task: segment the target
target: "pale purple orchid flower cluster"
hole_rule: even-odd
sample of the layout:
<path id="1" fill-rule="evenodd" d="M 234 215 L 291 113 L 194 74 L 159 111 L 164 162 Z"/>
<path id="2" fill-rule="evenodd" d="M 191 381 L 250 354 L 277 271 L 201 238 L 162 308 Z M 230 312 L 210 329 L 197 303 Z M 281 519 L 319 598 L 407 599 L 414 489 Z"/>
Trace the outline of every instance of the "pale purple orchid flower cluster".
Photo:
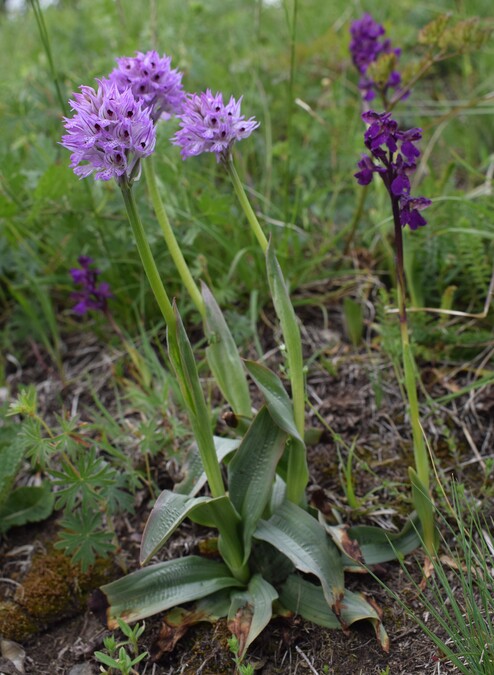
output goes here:
<path id="1" fill-rule="evenodd" d="M 392 199 L 398 200 L 400 222 L 403 227 L 407 225 L 413 230 L 425 225 L 426 221 L 420 212 L 431 204 L 431 200 L 424 197 L 412 197 L 410 193 L 411 189 L 410 176 L 416 169 L 420 151 L 415 144 L 422 138 L 422 129 L 414 128 L 404 131 L 400 130 L 397 123 L 392 117 L 390 112 L 378 113 L 371 110 L 362 114 L 362 119 L 369 125 L 364 135 L 364 142 L 372 156 L 363 155 L 358 165 L 359 171 L 354 175 L 360 185 L 368 185 L 376 172 L 381 177 Z"/>
<path id="2" fill-rule="evenodd" d="M 367 73 L 370 65 L 377 61 L 381 55 L 394 53 L 399 58 L 402 49 L 392 47 L 390 39 L 382 39 L 385 34 L 385 28 L 376 22 L 370 14 L 364 13 L 362 17 L 351 24 L 350 31 L 352 38 L 349 47 L 353 62 L 360 74 L 359 86 L 365 101 L 370 101 L 375 98 L 378 87 L 376 83 Z M 392 71 L 384 88 L 384 94 L 388 89 L 400 87 L 401 79 L 399 71 Z"/>
<path id="3" fill-rule="evenodd" d="M 233 97 L 224 105 L 222 93 L 213 94 L 210 89 L 200 94 L 192 94 L 188 96 L 184 104 L 182 112 L 177 117 L 179 121 L 181 128 L 172 139 L 173 143 L 181 148 L 181 155 L 183 159 L 207 152 L 215 153 L 218 162 L 227 159 L 234 143 L 248 137 L 255 129 L 259 127 L 259 123 L 252 117 L 246 120 L 240 111 L 242 96 L 237 102 Z"/>
<path id="4" fill-rule="evenodd" d="M 109 74 L 109 80 L 115 84 L 121 93 L 129 87 L 134 97 L 142 101 L 144 107 L 148 108 L 154 122 L 161 118 L 168 119 L 178 113 L 181 109 L 185 96 L 182 83 L 183 74 L 177 69 L 171 69 L 171 57 L 164 54 L 161 58 L 156 51 L 149 51 L 145 53 L 137 52 L 135 57 L 124 57 L 116 59 L 118 66 Z"/>
<path id="5" fill-rule="evenodd" d="M 171 68 L 171 58 L 165 55 L 161 58 L 155 50 L 146 53 L 136 52 L 136 57 L 124 57 L 117 59 L 117 66 L 108 77 L 98 80 L 97 90 L 83 85 L 70 102 L 75 116 L 63 119 L 67 133 L 60 144 L 72 151 L 70 167 L 82 178 L 93 174 L 96 180 L 118 179 L 122 177 L 135 178 L 140 160 L 154 152 L 156 136 L 156 124 L 160 118 L 178 117 L 181 128 L 171 141 L 181 147 L 182 159 L 205 152 L 213 152 L 219 161 L 229 156 L 234 142 L 247 138 L 260 124 L 253 118 L 246 120 L 240 110 L 242 97 L 237 101 L 233 97 L 224 105 L 222 93 L 212 94 L 211 90 L 198 94 L 184 94 L 181 72 Z"/>
<path id="6" fill-rule="evenodd" d="M 98 89 L 83 85 L 70 103 L 75 115 L 71 118 L 64 118 L 67 134 L 62 137 L 62 145 L 72 151 L 70 166 L 79 177 L 84 178 L 93 173 L 96 180 L 108 180 L 126 175 L 130 176 L 140 159 L 149 155 L 154 151 L 156 136 L 155 128 L 148 111 L 129 89 L 120 92 L 116 85 L 106 80 L 98 80 Z"/>

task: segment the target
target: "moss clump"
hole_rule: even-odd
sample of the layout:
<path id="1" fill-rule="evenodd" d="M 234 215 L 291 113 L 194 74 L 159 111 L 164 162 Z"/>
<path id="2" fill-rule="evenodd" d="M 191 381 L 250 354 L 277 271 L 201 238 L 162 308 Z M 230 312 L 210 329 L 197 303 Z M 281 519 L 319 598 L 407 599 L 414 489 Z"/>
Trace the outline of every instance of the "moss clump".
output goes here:
<path id="1" fill-rule="evenodd" d="M 14 602 L 9 600 L 0 602 L 0 634 L 6 639 L 12 640 L 20 643 L 38 630 L 36 622 L 26 614 L 22 608 Z"/>
<path id="2" fill-rule="evenodd" d="M 31 566 L 15 594 L 14 599 L 0 603 L 0 633 L 7 639 L 22 641 L 31 635 L 44 629 L 51 624 L 74 615 L 85 609 L 88 593 L 100 585 L 109 581 L 116 576 L 111 561 L 99 560 L 88 572 L 83 573 L 62 553 L 50 547 L 46 552 L 34 556 Z"/>

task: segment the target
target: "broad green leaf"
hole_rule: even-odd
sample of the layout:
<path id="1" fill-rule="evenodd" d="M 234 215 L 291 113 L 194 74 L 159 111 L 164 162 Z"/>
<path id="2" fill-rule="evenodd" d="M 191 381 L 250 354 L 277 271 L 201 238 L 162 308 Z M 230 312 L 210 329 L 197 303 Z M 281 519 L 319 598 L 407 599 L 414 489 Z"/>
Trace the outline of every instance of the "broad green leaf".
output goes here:
<path id="1" fill-rule="evenodd" d="M 277 472 L 274 483 L 271 495 L 270 502 L 270 507 L 269 509 L 271 513 L 275 512 L 281 505 L 285 501 L 286 497 L 286 483 Z"/>
<path id="2" fill-rule="evenodd" d="M 287 433 L 303 443 L 303 440 L 298 432 L 294 418 L 292 403 L 281 381 L 276 374 L 263 365 L 254 361 L 246 360 L 245 365 L 247 370 L 265 398 L 267 408 L 276 424 Z"/>
<path id="3" fill-rule="evenodd" d="M 205 597 L 225 588 L 242 587 L 241 583 L 231 576 L 227 566 L 222 563 L 195 556 L 190 556 L 156 564 L 137 571 L 109 584 L 102 586 L 101 590 L 105 597 L 106 607 L 99 609 L 104 611 L 108 627 L 113 630 L 118 628 L 117 618 L 121 618 L 128 623 L 143 619 L 181 604 Z"/>
<path id="4" fill-rule="evenodd" d="M 24 447 L 17 439 L 17 430 L 12 423 L 0 428 L 0 505 L 8 498 L 11 492 L 11 488 L 15 479 L 23 458 L 25 452 Z"/>
<path id="5" fill-rule="evenodd" d="M 195 610 L 202 613 L 207 616 L 209 621 L 213 622 L 218 619 L 227 616 L 231 602 L 231 595 L 232 591 L 229 589 L 223 589 L 215 593 L 199 600 L 195 605 Z"/>
<path id="6" fill-rule="evenodd" d="M 255 417 L 228 467 L 228 484 L 230 499 L 242 518 L 245 555 L 245 563 L 250 553 L 252 535 L 256 527 L 257 523 L 269 501 L 275 477 L 277 464 L 283 452 L 287 434 L 276 425 L 267 409 L 263 407 Z"/>
<path id="7" fill-rule="evenodd" d="M 251 416 L 252 408 L 249 390 L 245 372 L 234 340 L 219 306 L 208 287 L 203 282 L 201 289 L 206 311 L 205 330 L 208 343 L 206 350 L 206 356 L 211 370 L 221 391 L 235 413 L 247 417 Z"/>
<path id="8" fill-rule="evenodd" d="M 291 560 L 279 550 L 267 542 L 259 540 L 254 540 L 251 554 L 249 560 L 249 565 L 253 573 L 258 573 L 266 580 L 276 587 L 288 577 L 288 575 L 294 572 L 295 568 Z"/>
<path id="9" fill-rule="evenodd" d="M 331 526 L 325 523 L 320 515 L 320 521 L 337 546 L 341 550 L 343 555 L 342 559 L 345 570 L 350 571 L 362 571 L 362 565 L 374 565 L 396 559 L 409 553 L 421 545 L 420 522 L 415 514 L 406 524 L 402 531 L 398 533 L 389 532 L 379 527 L 367 526 L 348 527 L 344 526 Z"/>
<path id="10" fill-rule="evenodd" d="M 265 580 L 257 573 L 251 579 L 246 591 L 233 593 L 230 609 L 228 615 L 228 628 L 237 638 L 239 643 L 238 656 L 241 661 L 249 646 L 268 624 L 272 617 L 272 602 L 278 598 L 278 594 L 274 587 Z"/>
<path id="11" fill-rule="evenodd" d="M 287 501 L 266 521 L 260 520 L 253 537 L 268 542 L 288 557 L 299 570 L 317 576 L 321 583 L 328 604 L 338 615 L 340 603 L 344 590 L 344 574 L 339 551 L 332 541 L 328 538 L 322 526 L 308 513 L 293 503 Z"/>
<path id="12" fill-rule="evenodd" d="M 54 505 L 54 496 L 51 490 L 51 486 L 47 481 L 42 486 L 38 487 L 27 486 L 18 488 L 14 490 L 0 508 L 0 533 L 5 532 L 10 528 L 14 526 L 21 526 L 31 522 L 39 522 L 49 517 L 53 511 Z"/>
<path id="13" fill-rule="evenodd" d="M 382 624 L 380 610 L 362 595 L 346 590 L 341 603 L 341 612 L 339 618 L 329 609 L 322 588 L 311 583 L 296 574 L 291 574 L 280 588 L 279 597 L 283 606 L 315 624 L 329 628 L 345 628 L 360 620 L 369 620 L 373 625 L 378 640 L 384 651 L 389 652 L 389 639 Z"/>
<path id="14" fill-rule="evenodd" d="M 191 496 L 196 495 L 207 482 L 207 478 L 203 468 L 201 457 L 196 443 L 193 443 L 189 449 L 185 462 L 181 470 L 184 476 L 180 483 L 175 484 L 174 488 L 174 492 Z M 240 439 L 231 439 L 217 436 L 213 436 L 213 440 L 218 460 L 221 463 L 240 446 Z"/>
<path id="15" fill-rule="evenodd" d="M 285 582 L 279 588 L 279 597 L 280 601 L 284 607 L 310 621 L 320 626 L 332 629 L 341 629 L 342 625 L 335 613 L 329 607 L 325 597 L 321 586 L 317 586 L 303 579 L 297 574 L 294 573 L 289 575 Z"/>
<path id="16" fill-rule="evenodd" d="M 165 543 L 171 535 L 189 514 L 200 505 L 210 501 L 210 497 L 200 497 L 196 498 L 164 490 L 159 496 L 152 510 L 145 527 L 142 540 L 140 554 L 140 564 L 146 564 Z"/>
<path id="17" fill-rule="evenodd" d="M 199 378 L 192 348 L 176 305 L 174 305 L 174 309 L 176 321 L 176 333 L 174 337 L 169 335 L 168 343 L 169 347 L 168 352 L 179 383 L 180 388 L 188 409 L 189 418 L 201 457 L 202 462 L 212 494 L 216 497 L 221 495 L 225 492 L 219 464 L 216 453 L 211 426 L 210 414 L 205 401 Z"/>

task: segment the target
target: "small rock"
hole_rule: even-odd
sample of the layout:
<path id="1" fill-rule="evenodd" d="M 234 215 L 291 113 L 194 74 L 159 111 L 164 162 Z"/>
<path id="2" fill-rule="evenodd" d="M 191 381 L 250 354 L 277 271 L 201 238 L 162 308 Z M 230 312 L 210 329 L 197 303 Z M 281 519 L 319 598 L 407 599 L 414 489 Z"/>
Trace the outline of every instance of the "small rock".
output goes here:
<path id="1" fill-rule="evenodd" d="M 94 675 L 95 672 L 91 664 L 87 663 L 82 663 L 84 664 L 79 664 L 74 666 L 68 671 L 67 675 Z"/>
<path id="2" fill-rule="evenodd" d="M 0 652 L 2 657 L 15 666 L 16 670 L 20 673 L 24 673 L 24 663 L 26 654 L 23 648 L 17 643 L 13 641 L 5 639 L 0 639 Z"/>

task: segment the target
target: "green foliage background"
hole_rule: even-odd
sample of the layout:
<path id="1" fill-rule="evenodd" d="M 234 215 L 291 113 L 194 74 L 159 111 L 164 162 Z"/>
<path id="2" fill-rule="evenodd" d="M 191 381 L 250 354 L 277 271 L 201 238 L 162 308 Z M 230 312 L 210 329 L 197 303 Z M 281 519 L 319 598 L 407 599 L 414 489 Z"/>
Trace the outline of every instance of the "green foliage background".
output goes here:
<path id="1" fill-rule="evenodd" d="M 140 3 L 127 0 L 60 1 L 44 10 L 56 70 L 65 100 L 81 84 L 90 84 L 113 69 L 115 57 L 153 48 L 173 56 L 173 64 L 183 70 L 185 87 L 192 92 L 208 88 L 243 97 L 243 111 L 261 120 L 260 130 L 237 148 L 237 159 L 263 223 L 275 238 L 278 253 L 293 289 L 305 282 L 354 273 L 352 260 L 342 254 L 360 191 L 352 175 L 363 148 L 360 94 L 348 51 L 350 22 L 366 10 L 384 24 L 394 45 L 402 47 L 402 66 L 420 57 L 416 32 L 444 10 L 458 18 L 479 16 L 484 24 L 492 23 L 489 1 L 420 3 L 403 0 L 392 4 L 314 0 L 294 2 L 168 0 Z M 117 190 L 113 184 L 78 180 L 68 168 L 68 152 L 57 144 L 63 131 L 60 106 L 31 8 L 0 17 L 2 87 L 0 91 L 0 300 L 5 346 L 15 350 L 27 336 L 38 338 L 56 357 L 61 331 L 77 327 L 71 314 L 69 270 L 81 253 L 92 256 L 116 295 L 111 308 L 119 324 L 135 332 L 138 317 L 152 323 L 160 318 L 146 285 Z M 466 311 L 482 311 L 492 268 L 493 198 L 482 191 L 494 147 L 493 103 L 487 101 L 441 124 L 442 116 L 456 106 L 489 93 L 494 87 L 492 40 L 479 50 L 438 64 L 395 111 L 401 125 L 424 127 L 423 149 L 431 151 L 418 192 L 435 200 L 428 213 L 429 226 L 406 237 L 412 297 L 419 304 L 438 306 L 447 287 L 455 286 L 454 308 Z M 161 123 L 156 163 L 172 222 L 194 273 L 211 284 L 222 307 L 236 314 L 239 337 L 249 336 L 245 317 L 249 303 L 259 307 L 266 299 L 266 290 L 256 281 L 263 262 L 225 178 L 210 155 L 183 162 L 169 140 L 176 123 Z M 373 185 L 353 245 L 370 250 L 375 270 L 385 282 L 393 268 L 387 198 L 381 185 Z M 161 239 L 142 184 L 136 190 L 146 228 L 170 294 L 177 296 L 183 313 L 192 312 Z"/>

